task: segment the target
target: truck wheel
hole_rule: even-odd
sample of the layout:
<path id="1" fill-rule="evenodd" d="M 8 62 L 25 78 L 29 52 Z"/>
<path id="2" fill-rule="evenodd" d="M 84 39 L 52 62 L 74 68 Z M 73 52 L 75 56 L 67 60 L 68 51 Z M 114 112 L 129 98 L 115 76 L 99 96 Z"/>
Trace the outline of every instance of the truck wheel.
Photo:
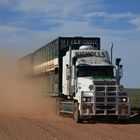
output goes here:
<path id="1" fill-rule="evenodd" d="M 118 122 L 121 124 L 129 124 L 129 119 L 118 119 Z"/>
<path id="2" fill-rule="evenodd" d="M 75 108 L 74 115 L 74 119 L 76 123 L 82 123 L 83 121 L 80 117 L 80 113 L 78 107 L 78 103 L 75 103 Z"/>

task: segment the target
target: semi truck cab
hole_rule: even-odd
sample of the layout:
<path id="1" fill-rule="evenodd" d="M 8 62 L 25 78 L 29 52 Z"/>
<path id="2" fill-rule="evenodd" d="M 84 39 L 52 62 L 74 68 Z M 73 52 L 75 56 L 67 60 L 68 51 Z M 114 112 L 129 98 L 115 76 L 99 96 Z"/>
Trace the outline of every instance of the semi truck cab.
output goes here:
<path id="1" fill-rule="evenodd" d="M 127 120 L 129 119 L 130 111 L 130 107 L 129 98 L 128 94 L 123 91 L 122 85 L 120 85 L 120 81 L 122 74 L 122 65 L 118 64 L 120 63 L 120 59 L 116 59 L 116 65 L 114 65 L 110 62 L 110 58 L 107 51 L 103 50 L 95 50 L 92 46 L 86 45 L 88 46 L 82 46 L 77 50 L 72 50 L 72 48 L 69 49 L 69 50 L 63 58 L 63 65 L 62 78 L 63 76 L 62 85 L 62 93 L 67 99 L 68 101 L 72 103 L 74 108 L 73 111 L 74 117 L 76 121 L 77 122 L 81 122 L 84 120 L 88 119 L 92 119 L 97 116 L 113 116 L 118 118 L 118 120 Z"/>

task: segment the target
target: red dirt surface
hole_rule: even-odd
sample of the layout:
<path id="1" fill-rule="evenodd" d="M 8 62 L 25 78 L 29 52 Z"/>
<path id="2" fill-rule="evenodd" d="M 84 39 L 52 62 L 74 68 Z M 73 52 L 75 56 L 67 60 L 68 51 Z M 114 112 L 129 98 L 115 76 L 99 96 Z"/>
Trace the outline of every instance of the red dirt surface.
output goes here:
<path id="1" fill-rule="evenodd" d="M 126 125 L 116 124 L 98 123 L 92 124 L 76 124 L 72 118 L 60 117 L 52 116 L 54 117 L 40 116 L 31 116 L 17 115 L 13 116 L 7 115 L 0 115 L 0 140 L 139 140 L 140 138 L 140 124 L 130 124 Z"/>
<path id="2" fill-rule="evenodd" d="M 55 104 L 54 100 L 49 98 L 42 97 L 36 93 L 39 93 L 36 86 L 31 87 L 30 82 L 25 81 L 20 82 L 17 78 L 16 73 L 17 73 L 15 61 L 16 58 L 8 54 L 0 53 L 0 67 L 1 65 L 0 72 L 0 140 L 140 140 L 140 116 L 137 117 L 138 121 L 132 120 L 130 124 L 126 125 L 117 124 L 101 123 L 87 124 L 89 123 L 80 124 L 76 124 L 72 118 L 64 117 L 65 116 L 60 117 L 56 116 L 54 112 L 55 112 Z"/>

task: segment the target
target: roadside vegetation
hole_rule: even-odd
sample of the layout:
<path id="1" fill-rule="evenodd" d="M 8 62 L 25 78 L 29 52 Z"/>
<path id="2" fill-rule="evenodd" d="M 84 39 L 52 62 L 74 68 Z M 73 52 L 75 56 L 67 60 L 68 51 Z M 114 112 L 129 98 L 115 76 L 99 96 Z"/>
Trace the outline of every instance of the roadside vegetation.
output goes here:
<path id="1" fill-rule="evenodd" d="M 136 111 L 140 112 L 140 89 L 131 89 L 129 88 L 124 90 L 129 93 L 130 97 L 131 109 L 132 111 Z"/>

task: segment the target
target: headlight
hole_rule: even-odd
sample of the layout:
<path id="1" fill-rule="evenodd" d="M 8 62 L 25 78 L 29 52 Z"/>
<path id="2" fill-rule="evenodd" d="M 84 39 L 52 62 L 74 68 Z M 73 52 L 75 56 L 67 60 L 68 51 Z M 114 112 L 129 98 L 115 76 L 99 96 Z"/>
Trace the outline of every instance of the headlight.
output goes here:
<path id="1" fill-rule="evenodd" d="M 83 97 L 83 101 L 86 102 L 91 102 L 91 97 Z"/>
<path id="2" fill-rule="evenodd" d="M 118 101 L 123 102 L 127 102 L 127 98 L 126 97 L 122 97 L 118 99 L 120 100 Z"/>
<path id="3" fill-rule="evenodd" d="M 122 98 L 122 101 L 125 102 L 128 100 L 126 98 Z"/>
<path id="4" fill-rule="evenodd" d="M 86 102 L 86 97 L 85 98 L 84 96 L 83 101 Z"/>
<path id="5" fill-rule="evenodd" d="M 87 102 L 91 102 L 91 97 L 87 97 Z"/>

